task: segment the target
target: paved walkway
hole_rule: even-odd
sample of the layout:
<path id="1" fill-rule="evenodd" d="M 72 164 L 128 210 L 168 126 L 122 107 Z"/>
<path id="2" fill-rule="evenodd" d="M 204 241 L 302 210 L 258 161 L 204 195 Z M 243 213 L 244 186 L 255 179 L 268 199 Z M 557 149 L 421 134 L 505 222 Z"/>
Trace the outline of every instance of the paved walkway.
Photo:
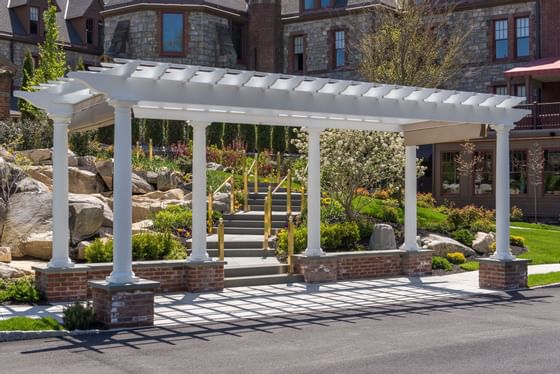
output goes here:
<path id="1" fill-rule="evenodd" d="M 245 319 L 256 319 L 293 314 L 304 314 L 371 307 L 385 307 L 412 302 L 429 302 L 446 299 L 462 299 L 469 296 L 482 295 L 504 295 L 498 291 L 485 290 L 478 288 L 478 272 L 466 272 L 451 275 L 416 278 L 399 278 L 353 281 L 316 285 L 297 283 L 293 284 L 230 288 L 218 293 L 204 293 L 200 294 L 186 293 L 158 295 L 155 299 L 155 325 L 160 326 L 169 326 L 185 324 L 203 324 Z M 0 306 L 0 319 L 21 315 L 35 317 L 54 316 L 60 320 L 64 304 L 41 306 Z M 560 264 L 529 266 L 529 274 L 560 271 Z"/>

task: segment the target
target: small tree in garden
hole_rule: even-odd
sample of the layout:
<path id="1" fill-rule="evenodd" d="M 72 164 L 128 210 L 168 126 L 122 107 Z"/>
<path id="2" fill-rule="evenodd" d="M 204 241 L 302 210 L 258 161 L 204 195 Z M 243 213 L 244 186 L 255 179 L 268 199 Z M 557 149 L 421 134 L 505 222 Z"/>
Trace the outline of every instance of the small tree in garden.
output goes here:
<path id="1" fill-rule="evenodd" d="M 455 156 L 455 162 L 457 166 L 457 170 L 460 176 L 467 177 L 472 175 L 475 171 L 477 166 L 481 162 L 482 158 L 476 154 L 476 145 L 471 142 L 467 141 L 461 145 L 462 151 Z"/>
<path id="2" fill-rule="evenodd" d="M 539 143 L 535 142 L 531 147 L 528 152 L 528 156 L 527 165 L 529 177 L 529 184 L 533 187 L 534 218 L 534 222 L 537 223 L 537 192 L 538 186 L 543 184 L 544 157 L 542 148 Z"/>
<path id="3" fill-rule="evenodd" d="M 402 188 L 404 181 L 404 163 L 405 159 L 404 146 L 404 141 L 401 135 L 396 133 L 368 131 L 330 129 L 323 131 L 321 138 L 321 157 L 322 187 L 326 189 L 332 197 L 342 204 L 348 219 L 353 220 L 361 209 L 359 200 L 356 200 L 358 190 L 385 187 L 391 187 Z M 303 157 L 307 157 L 307 133 L 300 130 L 294 144 Z"/>
<path id="4" fill-rule="evenodd" d="M 31 90 L 33 86 L 33 78 L 35 73 L 34 62 L 30 51 L 26 50 L 24 57 L 23 63 L 22 74 L 22 82 L 21 86 L 22 90 L 27 91 Z M 18 107 L 23 119 L 32 119 L 36 117 L 39 110 L 33 106 L 25 100 L 19 99 L 18 103 Z"/>

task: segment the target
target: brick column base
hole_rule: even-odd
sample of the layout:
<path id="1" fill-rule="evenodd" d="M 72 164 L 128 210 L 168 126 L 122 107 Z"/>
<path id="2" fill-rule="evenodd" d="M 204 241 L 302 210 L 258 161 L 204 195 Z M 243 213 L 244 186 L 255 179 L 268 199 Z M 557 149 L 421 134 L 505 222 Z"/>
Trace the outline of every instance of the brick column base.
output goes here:
<path id="1" fill-rule="evenodd" d="M 338 264 L 338 258 L 329 256 L 315 257 L 297 256 L 296 261 L 297 273 L 302 274 L 306 283 L 334 282 L 337 280 Z"/>
<path id="2" fill-rule="evenodd" d="M 135 283 L 123 284 L 112 284 L 106 281 L 89 281 L 88 284 L 92 290 L 93 306 L 97 320 L 108 328 L 138 327 L 153 326 L 154 320 L 154 290 L 160 287 L 161 283 L 142 279 Z"/>
<path id="3" fill-rule="evenodd" d="M 223 290 L 224 286 L 224 266 L 226 262 L 222 261 L 214 261 L 210 262 L 206 262 L 196 263 L 194 262 L 186 264 L 186 290 L 189 292 L 196 292 L 219 291 Z"/>
<path id="4" fill-rule="evenodd" d="M 35 280 L 36 286 L 44 300 L 51 302 L 60 302 L 80 300 L 88 300 L 88 294 L 87 282 L 88 278 L 88 266 L 80 265 L 76 265 L 71 268 L 58 269 L 34 267 L 35 275 Z"/>
<path id="5" fill-rule="evenodd" d="M 407 276 L 423 276 L 432 275 L 432 257 L 433 251 L 429 250 L 420 250 L 416 251 L 404 251 L 402 257 L 402 273 Z"/>
<path id="6" fill-rule="evenodd" d="M 501 290 L 510 290 L 524 288 L 528 287 L 528 281 L 527 277 L 529 260 L 523 259 L 517 259 L 505 261 L 490 258 L 486 259 L 479 259 L 480 266 L 479 273 L 479 287 L 483 288 Z"/>

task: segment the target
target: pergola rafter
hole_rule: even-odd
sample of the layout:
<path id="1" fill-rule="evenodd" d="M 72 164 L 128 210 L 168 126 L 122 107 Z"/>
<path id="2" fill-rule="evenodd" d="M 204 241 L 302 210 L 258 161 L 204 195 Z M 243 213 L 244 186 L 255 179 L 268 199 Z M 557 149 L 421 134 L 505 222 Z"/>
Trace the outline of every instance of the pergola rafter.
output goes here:
<path id="1" fill-rule="evenodd" d="M 67 183 L 64 179 L 66 165 L 62 160 L 67 148 L 66 129 L 81 130 L 115 123 L 115 255 L 113 275 L 108 280 L 116 283 L 135 281 L 131 266 L 130 236 L 131 232 L 130 145 L 131 110 L 137 118 L 188 120 L 194 129 L 193 147 L 193 251 L 189 261 L 209 261 L 206 249 L 206 227 L 205 127 L 213 122 L 223 122 L 306 127 L 309 132 L 308 245 L 307 256 L 321 256 L 320 239 L 320 134 L 323 129 L 329 128 L 403 132 L 406 145 L 405 250 L 416 252 L 416 145 L 481 137 L 481 125 L 491 125 L 497 132 L 498 144 L 497 155 L 497 259 L 512 258 L 509 248 L 509 130 L 528 112 L 514 107 L 525 98 L 477 93 L 390 85 L 288 75 L 143 61 L 116 60 L 88 70 L 68 73 L 68 78 L 42 85 L 34 92 L 15 92 L 18 96 L 45 110 L 55 121 L 55 199 L 59 206 L 67 207 Z M 55 247 L 53 251 L 53 266 L 69 265 L 67 246 L 62 244 L 67 233 L 67 220 L 58 210 L 54 216 L 55 223 Z"/>

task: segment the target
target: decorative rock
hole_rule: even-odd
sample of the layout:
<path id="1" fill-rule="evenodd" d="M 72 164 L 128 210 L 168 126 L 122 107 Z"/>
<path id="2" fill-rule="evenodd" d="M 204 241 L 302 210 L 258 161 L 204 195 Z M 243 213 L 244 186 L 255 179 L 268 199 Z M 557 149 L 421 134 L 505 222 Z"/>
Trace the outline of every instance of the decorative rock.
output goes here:
<path id="1" fill-rule="evenodd" d="M 25 171 L 27 175 L 36 180 L 41 182 L 47 186 L 51 191 L 52 189 L 53 182 L 52 178 L 53 174 L 52 166 L 29 166 Z"/>
<path id="2" fill-rule="evenodd" d="M 24 271 L 20 269 L 1 263 L 0 264 L 0 279 L 6 279 L 17 278 L 22 277 L 26 275 Z"/>
<path id="3" fill-rule="evenodd" d="M 16 182 L 17 189 L 15 193 L 24 193 L 28 192 L 37 193 L 42 193 L 49 192 L 49 187 L 45 184 L 30 177 L 26 177 Z"/>
<path id="4" fill-rule="evenodd" d="M 132 233 L 135 234 L 141 233 L 152 230 L 154 226 L 154 222 L 149 219 L 141 221 L 137 222 L 132 225 Z"/>
<path id="5" fill-rule="evenodd" d="M 161 191 L 156 191 L 145 194 L 144 197 L 152 199 L 161 200 L 183 200 L 185 196 L 183 190 L 176 188 L 165 192 Z"/>
<path id="6" fill-rule="evenodd" d="M 515 246 L 511 246 L 510 249 L 511 249 L 511 253 L 515 256 L 517 256 L 527 252 L 528 250 L 527 248 L 523 247 Z"/>
<path id="7" fill-rule="evenodd" d="M 207 165 L 207 170 L 220 171 L 224 169 L 223 165 L 219 164 L 220 163 L 208 162 Z"/>
<path id="8" fill-rule="evenodd" d="M 46 161 L 51 159 L 51 157 L 52 153 L 50 149 L 33 149 L 31 150 L 19 151 L 16 153 L 27 158 L 32 162 L 35 163 Z"/>
<path id="9" fill-rule="evenodd" d="M 158 173 L 156 184 L 157 184 L 157 190 L 162 191 L 168 191 L 176 188 L 181 180 L 177 173 L 170 171 L 166 170 L 162 170 L 162 171 Z"/>
<path id="10" fill-rule="evenodd" d="M 494 233 L 477 232 L 475 238 L 472 243 L 472 249 L 476 251 L 478 254 L 485 255 L 494 251 L 491 249 L 491 245 L 495 242 L 496 238 Z"/>
<path id="11" fill-rule="evenodd" d="M 10 263 L 12 259 L 11 254 L 11 249 L 8 247 L 0 247 L 0 262 L 9 263 Z"/>
<path id="12" fill-rule="evenodd" d="M 97 172 L 101 177 L 107 189 L 112 190 L 113 186 L 113 160 L 96 160 L 95 163 L 95 168 Z"/>
<path id="13" fill-rule="evenodd" d="M 154 189 L 147 181 L 143 179 L 138 175 L 134 173 L 132 173 L 132 193 L 135 194 L 145 194 L 154 191 Z"/>
<path id="14" fill-rule="evenodd" d="M 104 222 L 104 210 L 105 208 L 103 202 L 94 197 L 81 195 L 69 195 L 70 215 L 70 236 L 72 244 L 76 244 L 83 240 L 91 237 L 100 229 Z"/>
<path id="15" fill-rule="evenodd" d="M 91 243 L 91 241 L 82 241 L 77 245 L 76 250 L 76 259 L 81 261 L 85 260 L 85 248 L 87 248 Z"/>
<path id="16" fill-rule="evenodd" d="M 96 157 L 87 155 L 89 156 L 78 156 L 77 159 L 77 166 L 81 169 L 92 172 L 93 173 L 97 173 L 96 162 Z"/>
<path id="17" fill-rule="evenodd" d="M 396 241 L 394 232 L 393 227 L 387 224 L 376 224 L 374 227 L 373 232 L 370 238 L 369 245 L 369 250 L 388 250 L 397 249 Z"/>
<path id="18" fill-rule="evenodd" d="M 105 190 L 103 185 L 96 174 L 88 171 L 79 169 L 75 167 L 69 167 L 69 192 L 77 194 L 91 194 L 101 192 Z"/>
<path id="19" fill-rule="evenodd" d="M 75 155 L 72 151 L 68 150 L 68 166 L 71 167 L 77 167 L 79 166 L 77 157 Z"/>
<path id="20" fill-rule="evenodd" d="M 457 252 L 461 252 L 467 257 L 471 257 L 476 255 L 476 252 L 470 248 L 453 239 L 443 236 L 435 234 L 430 234 L 427 236 L 422 238 L 422 242 L 423 248 L 429 249 L 433 251 L 435 256 L 446 257 L 448 253 Z"/>
<path id="21" fill-rule="evenodd" d="M 37 233 L 32 233 L 23 241 L 22 246 L 22 252 L 27 256 L 43 260 L 50 260 L 52 256 L 52 230 L 47 232 Z"/>

